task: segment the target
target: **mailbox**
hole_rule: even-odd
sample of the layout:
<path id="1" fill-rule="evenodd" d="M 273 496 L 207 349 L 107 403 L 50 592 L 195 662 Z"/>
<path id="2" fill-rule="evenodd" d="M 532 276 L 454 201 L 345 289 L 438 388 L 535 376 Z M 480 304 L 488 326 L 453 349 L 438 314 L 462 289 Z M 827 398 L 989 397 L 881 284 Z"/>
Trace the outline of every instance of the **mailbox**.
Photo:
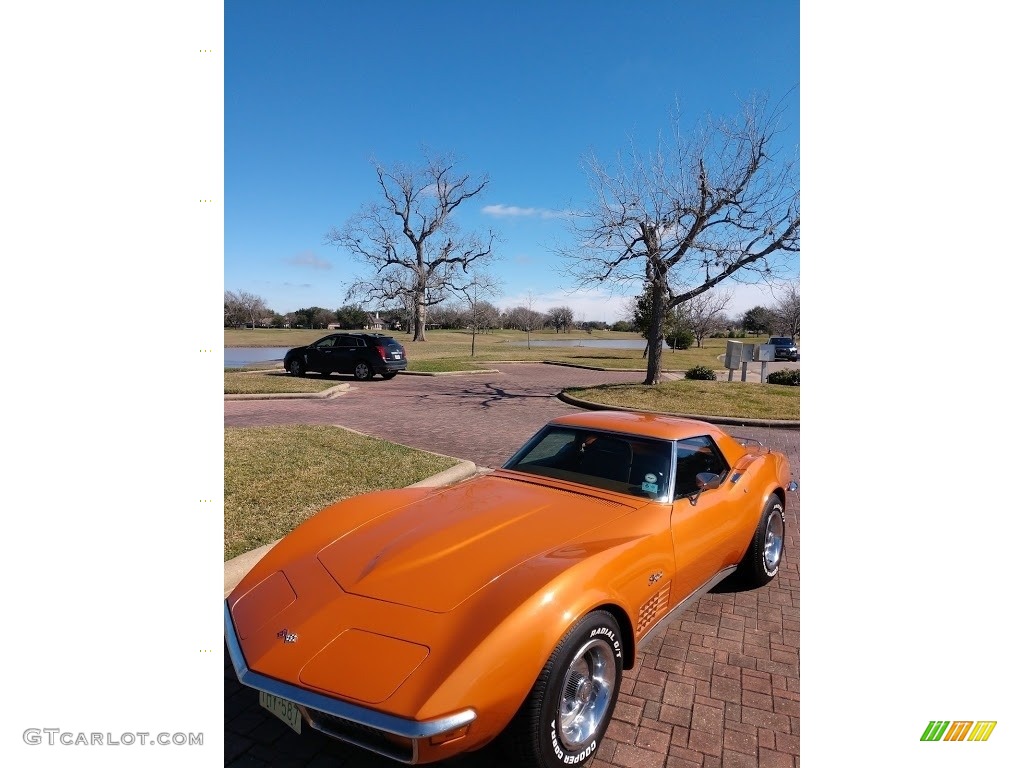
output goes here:
<path id="1" fill-rule="evenodd" d="M 726 368 L 731 370 L 740 368 L 742 360 L 742 342 L 732 340 L 728 340 L 725 360 Z"/>
<path id="2" fill-rule="evenodd" d="M 733 340 L 727 340 L 726 363 L 726 368 L 731 369 L 741 369 L 742 363 L 754 361 L 755 345 Z"/>
<path id="3" fill-rule="evenodd" d="M 775 346 L 770 344 L 763 344 L 756 347 L 754 360 L 762 362 L 770 362 L 775 360 Z"/>

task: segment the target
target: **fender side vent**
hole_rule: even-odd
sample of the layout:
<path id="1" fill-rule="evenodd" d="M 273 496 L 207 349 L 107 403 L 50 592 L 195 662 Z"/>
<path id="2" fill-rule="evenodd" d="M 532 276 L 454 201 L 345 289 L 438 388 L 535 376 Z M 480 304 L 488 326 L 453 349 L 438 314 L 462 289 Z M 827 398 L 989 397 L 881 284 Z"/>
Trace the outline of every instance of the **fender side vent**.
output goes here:
<path id="1" fill-rule="evenodd" d="M 669 601 L 669 596 L 671 583 L 667 582 L 663 588 L 640 608 L 637 621 L 636 634 L 640 635 L 652 624 L 658 620 L 667 610 Z"/>

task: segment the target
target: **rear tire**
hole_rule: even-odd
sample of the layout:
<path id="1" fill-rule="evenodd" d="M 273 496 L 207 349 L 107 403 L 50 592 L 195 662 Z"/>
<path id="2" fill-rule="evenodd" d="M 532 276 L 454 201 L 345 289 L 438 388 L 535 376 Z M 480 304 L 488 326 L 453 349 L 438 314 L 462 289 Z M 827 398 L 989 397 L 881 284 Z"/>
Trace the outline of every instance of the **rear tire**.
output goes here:
<path id="1" fill-rule="evenodd" d="M 354 368 L 353 373 L 356 380 L 363 381 L 369 380 L 373 375 L 373 371 L 370 367 L 369 364 L 364 361 L 357 361 Z"/>
<path id="2" fill-rule="evenodd" d="M 509 728 L 509 734 L 519 753 L 519 765 L 525 768 L 556 768 L 585 762 L 594 755 L 611 719 L 620 685 L 622 673 L 622 638 L 618 623 L 612 615 L 604 611 L 594 611 L 581 619 L 565 634 L 555 649 Z"/>
<path id="3" fill-rule="evenodd" d="M 773 580 L 779 571 L 784 547 L 785 523 L 784 510 L 781 500 L 776 494 L 772 494 L 767 500 L 752 541 L 737 574 L 745 583 L 753 587 L 763 586 Z"/>

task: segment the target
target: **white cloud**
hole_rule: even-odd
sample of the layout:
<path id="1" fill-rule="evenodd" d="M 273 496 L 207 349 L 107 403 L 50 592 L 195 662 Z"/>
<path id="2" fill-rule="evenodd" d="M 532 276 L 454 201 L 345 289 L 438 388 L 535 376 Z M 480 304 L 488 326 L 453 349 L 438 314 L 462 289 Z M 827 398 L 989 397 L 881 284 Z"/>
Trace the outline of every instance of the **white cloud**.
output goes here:
<path id="1" fill-rule="evenodd" d="M 293 256 L 286 260 L 288 264 L 305 268 L 310 268 L 318 270 L 331 270 L 333 265 L 329 262 L 320 258 L 310 250 L 305 250 Z"/>
<path id="2" fill-rule="evenodd" d="M 554 211 L 549 209 L 539 208 L 513 206 L 501 204 L 484 206 L 482 213 L 486 215 L 498 217 L 526 217 L 546 219 L 559 218 L 563 218 L 567 216 L 568 212 Z"/>

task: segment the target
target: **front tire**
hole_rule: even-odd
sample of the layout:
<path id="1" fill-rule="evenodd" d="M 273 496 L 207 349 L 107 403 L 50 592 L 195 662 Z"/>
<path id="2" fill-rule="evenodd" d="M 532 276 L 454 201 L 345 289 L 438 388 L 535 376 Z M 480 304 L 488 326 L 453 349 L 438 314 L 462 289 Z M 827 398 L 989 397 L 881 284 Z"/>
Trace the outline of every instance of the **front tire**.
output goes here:
<path id="1" fill-rule="evenodd" d="M 302 376 L 305 372 L 305 368 L 300 358 L 293 358 L 288 365 L 288 372 L 294 376 Z"/>
<path id="2" fill-rule="evenodd" d="M 555 768 L 584 762 L 595 753 L 611 719 L 622 676 L 622 639 L 618 623 L 612 615 L 604 611 L 595 611 L 585 616 L 570 629 L 556 647 L 510 727 L 512 737 L 519 751 L 520 765 L 530 768 Z"/>
<path id="3" fill-rule="evenodd" d="M 772 494 L 767 500 L 752 541 L 739 570 L 741 578 L 750 586 L 755 587 L 763 586 L 773 580 L 779 571 L 784 547 L 785 523 L 784 510 L 781 500 L 776 494 Z"/>
<path id="4" fill-rule="evenodd" d="M 373 372 L 369 365 L 364 361 L 358 361 L 355 365 L 353 372 L 355 379 L 361 381 L 369 380 L 373 376 Z"/>

